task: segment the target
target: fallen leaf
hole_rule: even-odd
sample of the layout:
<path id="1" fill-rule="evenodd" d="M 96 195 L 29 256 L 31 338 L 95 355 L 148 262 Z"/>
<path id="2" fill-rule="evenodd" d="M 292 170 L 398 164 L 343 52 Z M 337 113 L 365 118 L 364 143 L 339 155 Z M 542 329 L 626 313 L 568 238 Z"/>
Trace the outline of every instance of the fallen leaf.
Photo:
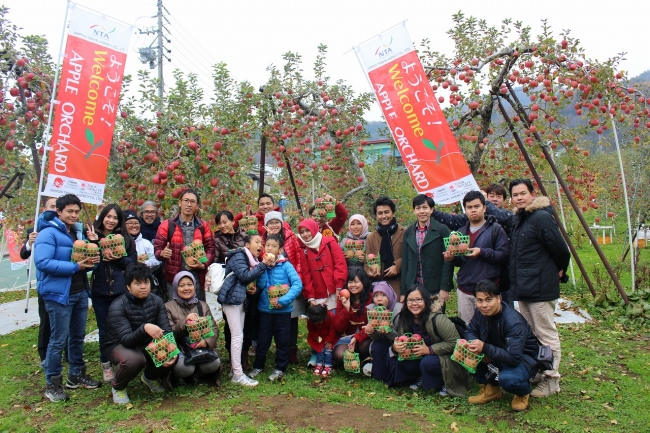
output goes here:
<path id="1" fill-rule="evenodd" d="M 130 410 L 134 407 L 132 403 L 131 405 L 130 403 L 126 405 L 126 409 L 129 410 Z"/>
<path id="2" fill-rule="evenodd" d="M 460 431 L 456 422 L 453 422 L 450 427 L 452 431 L 456 433 Z"/>
<path id="3" fill-rule="evenodd" d="M 368 392 L 368 397 L 371 398 L 375 396 L 377 394 L 374 392 L 370 392 L 369 394 Z"/>
<path id="4" fill-rule="evenodd" d="M 577 374 L 584 375 L 588 373 L 588 369 L 583 369 L 585 370 L 582 370 L 578 372 L 577 373 Z"/>
<path id="5" fill-rule="evenodd" d="M 617 425 L 618 423 L 618 421 L 614 419 L 610 421 L 611 423 L 612 424 Z"/>
<path id="6" fill-rule="evenodd" d="M 388 413 L 384 413 L 383 416 L 384 417 L 389 417 L 392 415 Z"/>
<path id="7" fill-rule="evenodd" d="M 611 407 L 610 407 L 608 403 L 604 403 L 603 406 L 606 409 L 613 411 L 615 409 Z"/>
<path id="8" fill-rule="evenodd" d="M 0 347 L 6 347 L 9 345 L 7 344 L 2 344 Z"/>
<path id="9" fill-rule="evenodd" d="M 447 414 L 451 414 L 456 410 L 458 406 L 454 406 L 454 407 L 448 410 L 446 409 L 441 409 Z"/>
<path id="10" fill-rule="evenodd" d="M 350 398 L 352 395 L 352 391 L 347 391 L 347 394 Z"/>
<path id="11" fill-rule="evenodd" d="M 43 410 L 42 409 L 41 407 L 37 407 L 36 409 L 35 407 L 35 412 L 37 412 L 37 413 Z"/>

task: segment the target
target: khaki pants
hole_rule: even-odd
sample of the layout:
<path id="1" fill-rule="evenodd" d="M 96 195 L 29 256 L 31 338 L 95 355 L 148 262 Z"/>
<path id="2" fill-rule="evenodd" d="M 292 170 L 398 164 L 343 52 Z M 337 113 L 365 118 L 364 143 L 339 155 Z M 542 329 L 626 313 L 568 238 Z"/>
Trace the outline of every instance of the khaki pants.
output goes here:
<path id="1" fill-rule="evenodd" d="M 561 377 L 558 371 L 561 358 L 561 348 L 559 334 L 556 326 L 554 322 L 554 311 L 557 300 L 552 301 L 538 302 L 527 302 L 519 301 L 519 310 L 531 327 L 533 332 L 543 345 L 550 345 L 554 357 L 553 370 L 548 370 L 544 372 L 545 376 L 555 378 Z"/>
<path id="2" fill-rule="evenodd" d="M 474 296 L 465 293 L 460 290 L 457 290 L 457 305 L 458 315 L 468 326 L 473 316 L 476 308 L 476 301 Z"/>

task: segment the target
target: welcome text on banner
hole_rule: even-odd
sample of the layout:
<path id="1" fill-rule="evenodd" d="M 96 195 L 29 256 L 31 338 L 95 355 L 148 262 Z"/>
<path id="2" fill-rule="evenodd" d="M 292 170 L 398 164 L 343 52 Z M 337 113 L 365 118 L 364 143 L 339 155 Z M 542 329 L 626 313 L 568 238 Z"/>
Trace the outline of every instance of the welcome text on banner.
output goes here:
<path id="1" fill-rule="evenodd" d="M 69 193 L 75 194 L 85 203 L 100 204 L 103 198 L 112 140 L 131 29 L 127 26 L 116 23 L 109 18 L 76 8 L 72 11 L 57 96 L 57 101 L 50 145 L 48 173 L 44 194 L 56 197 Z"/>
<path id="2" fill-rule="evenodd" d="M 417 191 L 433 197 L 437 204 L 447 204 L 460 201 L 466 193 L 479 188 L 466 162 L 428 81 L 426 73 L 414 48 L 405 26 L 401 25 L 375 38 L 361 46 L 355 48 L 358 58 L 368 77 L 408 172 Z"/>

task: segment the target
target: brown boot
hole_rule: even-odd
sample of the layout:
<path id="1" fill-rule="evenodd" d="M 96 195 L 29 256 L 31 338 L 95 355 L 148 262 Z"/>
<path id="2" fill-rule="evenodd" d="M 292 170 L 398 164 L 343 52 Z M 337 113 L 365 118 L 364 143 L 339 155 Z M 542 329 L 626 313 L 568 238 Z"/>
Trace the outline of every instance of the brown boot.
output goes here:
<path id="1" fill-rule="evenodd" d="M 502 392 L 499 386 L 488 384 L 484 385 L 480 385 L 481 389 L 478 395 L 469 397 L 468 402 L 471 404 L 484 404 L 494 400 L 500 399 L 502 396 Z"/>
<path id="2" fill-rule="evenodd" d="M 511 405 L 512 409 L 515 411 L 522 411 L 527 409 L 528 408 L 529 400 L 529 396 L 531 395 L 520 396 L 514 395 Z"/>
<path id="3" fill-rule="evenodd" d="M 248 352 L 246 351 L 242 351 L 241 356 L 241 365 L 243 370 L 250 370 L 251 366 L 250 365 L 248 357 Z"/>
<path id="4" fill-rule="evenodd" d="M 289 356 L 289 363 L 294 364 L 298 364 L 298 355 L 297 357 L 298 347 L 296 346 L 292 346 L 290 347 Z"/>

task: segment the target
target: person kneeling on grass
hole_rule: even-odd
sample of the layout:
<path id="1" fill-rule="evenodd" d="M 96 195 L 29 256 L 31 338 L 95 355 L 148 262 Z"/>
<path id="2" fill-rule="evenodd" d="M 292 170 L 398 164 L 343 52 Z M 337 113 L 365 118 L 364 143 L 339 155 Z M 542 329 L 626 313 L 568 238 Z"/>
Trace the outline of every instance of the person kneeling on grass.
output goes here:
<path id="1" fill-rule="evenodd" d="M 163 392 L 166 388 L 171 390 L 170 372 L 177 359 L 177 355 L 157 368 L 145 348 L 154 339 L 159 339 L 172 331 L 169 322 L 164 303 L 158 296 L 150 295 L 152 274 L 146 264 L 135 263 L 128 266 L 125 272 L 125 279 L 127 292 L 114 300 L 108 310 L 106 337 L 102 349 L 115 368 L 114 377 L 111 383 L 114 404 L 126 404 L 130 402 L 126 389 L 130 381 L 144 369 L 141 379 L 153 392 Z M 165 389 L 154 381 L 160 377 Z"/>
<path id="2" fill-rule="evenodd" d="M 470 351 L 485 356 L 477 368 L 474 377 L 481 387 L 479 394 L 468 399 L 470 404 L 483 404 L 502 397 L 501 388 L 515 395 L 511 404 L 513 410 L 520 411 L 527 409 L 531 388 L 530 379 L 534 377 L 538 370 L 538 363 L 536 359 L 538 351 L 538 342 L 529 325 L 520 313 L 503 302 L 497 285 L 488 279 L 479 281 L 475 287 L 475 296 L 477 309 L 465 333 L 466 340 L 471 341 L 468 347 Z M 495 380 L 498 375 L 498 384 Z"/>
<path id="3" fill-rule="evenodd" d="M 382 341 L 373 341 L 373 360 L 372 375 L 391 387 L 412 384 L 411 388 L 416 390 L 420 387 L 424 390 L 438 391 L 444 396 L 464 397 L 469 387 L 469 377 L 467 371 L 459 364 L 451 360 L 450 356 L 459 337 L 455 324 L 441 312 L 445 303 L 436 296 L 430 298 L 427 289 L 419 284 L 411 286 L 406 292 L 405 297 L 406 305 L 394 320 L 394 328 L 398 335 L 403 336 L 407 333 L 420 336 L 421 344 L 408 347 L 406 342 L 395 339 L 392 344 Z M 385 348 L 383 357 L 379 354 L 381 346 Z M 410 354 L 420 359 L 409 359 Z M 398 360 L 398 355 L 407 359 Z"/>
<path id="4" fill-rule="evenodd" d="M 262 372 L 265 365 L 267 353 L 271 345 L 271 339 L 275 340 L 276 347 L 275 368 L 269 377 L 270 381 L 280 380 L 285 376 L 289 361 L 289 355 L 291 344 L 290 334 L 291 316 L 294 301 L 302 291 L 302 283 L 293 265 L 281 254 L 283 246 L 283 238 L 278 234 L 272 234 L 267 237 L 265 247 L 265 254 L 275 261 L 265 269 L 257 281 L 257 289 L 260 293 L 258 305 L 259 315 L 259 333 L 254 367 L 249 376 L 253 379 Z M 283 286 L 287 289 L 286 293 L 278 298 L 270 299 L 268 292 L 273 286 Z"/>

